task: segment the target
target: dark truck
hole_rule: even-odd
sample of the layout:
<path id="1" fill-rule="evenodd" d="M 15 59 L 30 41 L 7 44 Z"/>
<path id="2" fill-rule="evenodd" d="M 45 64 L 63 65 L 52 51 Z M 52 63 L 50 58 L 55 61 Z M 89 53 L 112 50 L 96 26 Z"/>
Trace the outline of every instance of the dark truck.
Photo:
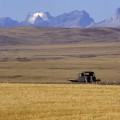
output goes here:
<path id="1" fill-rule="evenodd" d="M 78 82 L 89 83 L 96 82 L 97 81 L 96 78 L 95 73 L 91 71 L 84 71 L 86 72 L 79 73 L 78 76 Z"/>
<path id="2" fill-rule="evenodd" d="M 98 83 L 102 81 L 98 79 L 96 79 L 95 73 L 91 71 L 85 71 L 83 72 L 78 74 L 78 78 L 75 80 L 68 80 L 71 81 L 73 83 Z"/>
<path id="3" fill-rule="evenodd" d="M 78 74 L 78 78 L 74 80 L 72 80 L 70 79 L 69 81 L 74 84 L 81 84 L 84 83 L 82 84 L 86 83 L 84 84 L 89 83 L 95 84 L 94 83 L 96 84 L 105 85 L 120 85 L 120 82 L 118 81 L 101 81 L 100 79 L 96 79 L 95 73 L 91 71 L 85 71 L 83 72 Z"/>

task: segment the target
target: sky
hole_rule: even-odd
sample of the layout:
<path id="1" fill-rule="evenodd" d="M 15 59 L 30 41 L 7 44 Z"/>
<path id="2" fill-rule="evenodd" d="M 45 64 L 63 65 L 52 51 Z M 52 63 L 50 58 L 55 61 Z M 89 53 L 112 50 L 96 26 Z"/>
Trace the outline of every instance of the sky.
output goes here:
<path id="1" fill-rule="evenodd" d="M 20 21 L 24 20 L 27 14 L 31 12 L 36 12 L 40 11 L 45 12 L 51 12 L 49 13 L 53 16 L 61 15 L 60 14 L 73 11 L 74 10 L 84 10 L 88 12 L 93 19 L 94 17 L 95 22 L 99 22 L 104 19 L 109 18 L 114 15 L 116 8 L 120 7 L 120 0 L 0 0 L 0 18 L 3 17 L 10 17 L 19 21 Z"/>

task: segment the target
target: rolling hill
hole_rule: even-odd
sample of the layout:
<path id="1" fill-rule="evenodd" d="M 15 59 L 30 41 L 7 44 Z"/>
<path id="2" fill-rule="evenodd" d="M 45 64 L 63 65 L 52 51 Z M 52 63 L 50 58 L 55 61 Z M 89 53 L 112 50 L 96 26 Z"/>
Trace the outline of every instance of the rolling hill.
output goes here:
<path id="1" fill-rule="evenodd" d="M 0 44 L 1 46 L 6 45 L 39 45 L 56 44 L 71 44 L 85 42 L 91 43 L 92 42 L 120 42 L 120 29 L 114 28 L 88 28 L 78 29 L 74 28 L 70 29 L 66 28 L 56 28 L 38 27 L 16 27 L 14 28 L 0 28 Z"/>

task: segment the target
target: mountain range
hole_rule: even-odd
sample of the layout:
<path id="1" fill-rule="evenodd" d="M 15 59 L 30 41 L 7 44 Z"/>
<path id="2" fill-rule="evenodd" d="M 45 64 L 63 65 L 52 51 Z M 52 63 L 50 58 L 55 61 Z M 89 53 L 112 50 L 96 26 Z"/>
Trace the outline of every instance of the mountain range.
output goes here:
<path id="1" fill-rule="evenodd" d="M 46 12 L 42 13 L 44 12 L 38 12 L 29 14 L 26 18 L 25 21 L 22 22 L 22 25 L 27 26 L 25 25 L 32 26 L 40 26 L 55 27 L 60 27 L 71 28 L 75 27 L 82 28 L 86 27 L 94 23 L 94 21 L 89 15 L 86 11 L 80 11 L 74 10 L 76 11 L 73 11 L 69 13 L 65 13 L 61 15 L 54 17 L 49 14 L 51 13 Z"/>
<path id="2" fill-rule="evenodd" d="M 24 21 L 19 22 L 8 17 L 2 18 L 0 18 L 0 27 L 7 27 L 24 26 L 39 26 L 52 27 L 56 27 L 73 28 L 80 28 L 97 27 L 108 27 L 119 28 L 120 26 L 120 8 L 117 8 L 115 14 L 111 18 L 107 19 L 104 20 L 98 23 L 95 23 L 93 18 L 91 18 L 89 14 L 85 11 L 80 11 L 76 10 L 69 13 L 64 13 L 64 14 L 53 17 L 49 12 L 37 12 L 28 14 Z"/>

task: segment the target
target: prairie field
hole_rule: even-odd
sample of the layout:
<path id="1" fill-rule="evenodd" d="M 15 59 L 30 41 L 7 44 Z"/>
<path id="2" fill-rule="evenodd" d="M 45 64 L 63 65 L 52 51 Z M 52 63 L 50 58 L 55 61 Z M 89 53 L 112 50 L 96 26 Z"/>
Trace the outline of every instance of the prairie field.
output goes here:
<path id="1" fill-rule="evenodd" d="M 120 29 L 108 28 L 97 28 L 79 29 L 55 28 L 33 27 L 17 27 L 15 28 L 1 28 L 0 31 L 0 83 L 69 83 L 68 79 L 77 79 L 78 73 L 85 71 L 94 71 L 97 78 L 103 81 L 120 81 Z"/>
<path id="2" fill-rule="evenodd" d="M 20 83 L 69 83 L 68 79 L 76 79 L 78 74 L 79 73 L 83 71 L 93 71 L 96 73 L 96 77 L 101 80 L 104 81 L 120 81 L 120 43 L 114 43 L 116 42 L 112 43 L 88 43 L 61 45 L 52 45 L 30 46 L 4 46 L 6 47 L 1 46 L 0 49 L 0 80 L 1 83 L 5 82 Z"/>
<path id="3" fill-rule="evenodd" d="M 56 28 L 32 27 L 18 27 L 14 28 L 1 28 L 0 31 L 0 82 L 3 83 L 69 83 L 68 79 L 77 79 L 78 73 L 85 71 L 94 71 L 97 78 L 103 81 L 120 81 L 120 29 L 108 28 L 98 28 L 78 29 Z"/>
<path id="4" fill-rule="evenodd" d="M 119 120 L 120 116 L 120 86 L 110 86 L 88 85 L 70 85 L 46 84 L 0 84 L 0 120 Z"/>
<path id="5" fill-rule="evenodd" d="M 77 29 L 50 28 L 34 27 L 19 27 L 17 28 L 1 28 L 0 31 L 0 104 L 0 120 L 119 120 L 120 116 L 120 86 L 96 85 L 89 84 L 85 85 L 79 84 L 70 84 L 70 79 L 77 79 L 78 73 L 85 71 L 94 71 L 97 78 L 103 81 L 116 81 L 120 82 L 120 29 L 106 28 Z"/>

